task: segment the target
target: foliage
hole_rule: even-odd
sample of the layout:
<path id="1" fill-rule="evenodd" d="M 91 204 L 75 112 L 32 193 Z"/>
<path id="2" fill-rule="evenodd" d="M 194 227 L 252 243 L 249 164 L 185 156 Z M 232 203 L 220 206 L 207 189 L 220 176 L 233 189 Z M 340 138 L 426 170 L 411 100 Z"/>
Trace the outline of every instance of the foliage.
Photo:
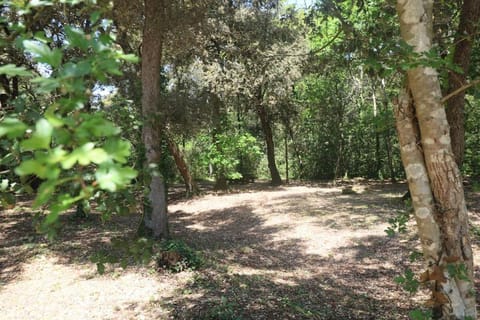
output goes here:
<path id="1" fill-rule="evenodd" d="M 173 272 L 180 272 L 188 270 L 195 270 L 201 267 L 204 263 L 203 257 L 196 251 L 180 240 L 165 240 L 159 243 L 150 238 L 141 237 L 134 239 L 113 239 L 111 248 L 97 252 L 91 256 L 90 260 L 97 265 L 97 270 L 101 275 L 105 272 L 107 264 L 114 265 L 119 264 L 122 268 L 126 268 L 130 265 L 135 264 L 139 264 L 146 265 L 153 261 L 158 267 L 169 270 Z"/>
<path id="2" fill-rule="evenodd" d="M 35 176 L 43 181 L 38 188 L 33 208 L 47 207 L 49 212 L 37 230 L 53 235 L 54 230 L 49 227 L 55 224 L 59 215 L 81 201 L 90 199 L 96 192 L 115 192 L 123 188 L 136 176 L 136 172 L 127 163 L 130 153 L 131 144 L 120 137 L 120 129 L 107 119 L 102 111 L 91 113 L 86 110 L 94 85 L 105 83 L 109 76 L 121 75 L 121 61 L 136 61 L 134 56 L 124 54 L 114 47 L 114 36 L 108 31 L 109 21 L 100 19 L 100 12 L 93 12 L 90 16 L 93 31 L 87 34 L 81 29 L 64 25 L 64 38 L 60 47 L 53 46 L 54 39 L 51 34 L 39 30 L 33 35 L 19 24 L 9 26 L 14 31 L 20 31 L 13 44 L 3 44 L 7 47 L 11 45 L 22 52 L 33 66 L 32 70 L 9 67 L 1 69 L 4 75 L 22 77 L 31 87 L 36 98 L 30 100 L 27 90 L 10 101 L 15 107 L 15 111 L 4 116 L 0 123 L 0 137 L 6 136 L 12 142 L 3 145 L 10 151 L 2 158 L 2 162 L 17 165 L 14 172 L 21 177 Z M 17 12 L 20 17 L 30 10 L 31 6 L 16 2 L 7 2 L 11 9 Z M 32 116 L 30 104 L 38 111 Z M 55 3 L 46 1 L 42 5 L 52 5 Z M 75 56 L 66 56 L 71 52 L 76 52 Z M 42 102 L 40 106 L 34 104 Z"/>
<path id="3" fill-rule="evenodd" d="M 401 285 L 404 290 L 410 293 L 413 293 L 417 292 L 419 287 L 420 283 L 415 277 L 415 275 L 412 270 L 407 268 L 405 271 L 404 275 L 398 276 L 394 279 L 397 284 Z"/>
<path id="4" fill-rule="evenodd" d="M 407 223 L 410 219 L 410 215 L 408 211 L 402 211 L 398 212 L 396 217 L 388 219 L 388 222 L 390 225 L 385 231 L 389 237 L 393 237 L 397 233 L 406 233 L 407 231 Z"/>
<path id="5" fill-rule="evenodd" d="M 463 167 L 463 172 L 467 175 L 477 178 L 480 177 L 480 152 L 477 150 L 480 150 L 480 130 L 478 124 L 480 120 L 480 110 L 477 99 L 471 99 L 474 97 L 467 97 L 469 102 L 466 106 L 466 118 L 465 129 L 466 133 L 465 150 L 465 157 Z"/>
<path id="6" fill-rule="evenodd" d="M 146 264 L 150 262 L 153 256 L 155 242 L 151 239 L 141 237 L 133 240 L 127 239 L 112 239 L 112 248 L 95 252 L 90 258 L 90 261 L 96 264 L 98 273 L 101 274 L 105 273 L 106 268 L 106 264 L 119 264 L 123 269 L 134 263 Z"/>
<path id="7" fill-rule="evenodd" d="M 200 268 L 204 263 L 203 257 L 196 251 L 189 246 L 184 242 L 180 240 L 168 240 L 161 243 L 160 248 L 160 254 L 157 255 L 156 259 L 158 264 L 165 268 L 167 268 L 171 271 L 176 272 L 181 272 L 187 270 L 195 270 Z M 178 258 L 172 263 L 166 264 L 163 258 L 169 254 L 173 254 Z"/>
<path id="8" fill-rule="evenodd" d="M 433 314 L 431 310 L 421 310 L 417 309 L 415 310 L 411 310 L 413 311 L 409 312 L 409 316 L 411 320 L 429 320 L 433 318 Z"/>
<path id="9" fill-rule="evenodd" d="M 298 101 L 303 107 L 300 112 L 294 133 L 296 150 L 301 156 L 301 160 L 293 163 L 296 176 L 309 179 L 331 179 L 340 177 L 397 178 L 402 171 L 398 151 L 393 150 L 397 142 L 393 130 L 393 116 L 385 97 L 391 94 L 384 87 L 380 86 L 381 81 L 375 79 L 361 78 L 361 74 L 352 78 L 349 73 L 361 71 L 361 69 L 346 71 L 340 66 L 334 73 L 313 75 L 309 75 L 296 85 L 296 93 Z M 376 95 L 375 105 L 371 95 Z"/>
<path id="10" fill-rule="evenodd" d="M 454 278 L 469 282 L 470 281 L 471 281 L 468 276 L 468 272 L 466 267 L 465 264 L 461 263 L 450 263 L 445 267 L 447 267 L 447 271 L 450 276 Z"/>
<path id="11" fill-rule="evenodd" d="M 222 176 L 231 179 L 239 179 L 248 175 L 256 176 L 256 170 L 260 160 L 262 153 L 255 138 L 250 133 L 231 133 L 217 134 L 214 138 L 210 135 L 204 134 L 198 136 L 193 145 L 191 154 L 193 167 L 199 168 L 197 173 L 201 173 L 206 174 L 210 165 L 214 170 L 213 175 L 217 177 Z"/>

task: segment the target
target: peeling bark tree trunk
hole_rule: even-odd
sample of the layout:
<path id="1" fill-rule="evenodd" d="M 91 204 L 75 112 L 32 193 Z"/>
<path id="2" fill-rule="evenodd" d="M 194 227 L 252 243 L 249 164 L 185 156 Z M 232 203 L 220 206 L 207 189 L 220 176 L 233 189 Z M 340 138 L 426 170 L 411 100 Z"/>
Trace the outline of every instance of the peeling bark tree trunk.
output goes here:
<path id="1" fill-rule="evenodd" d="M 161 88 L 160 79 L 163 29 L 162 24 L 164 16 L 164 4 L 162 0 L 145 0 L 144 15 L 145 17 L 142 44 L 142 58 L 141 69 L 142 91 L 142 113 L 144 121 L 142 135 L 145 151 L 146 164 L 145 187 L 149 186 L 148 195 L 144 202 L 144 215 L 145 227 L 150 230 L 155 238 L 168 238 L 168 228 L 166 194 L 166 190 L 164 180 L 158 169 L 161 157 L 161 113 L 159 109 L 161 98 Z"/>
<path id="2" fill-rule="evenodd" d="M 186 189 L 187 197 L 197 194 L 198 188 L 194 180 L 193 179 L 186 161 L 184 157 L 177 144 L 168 133 L 166 136 L 168 148 L 174 159 L 176 166 L 183 178 L 185 185 Z"/>
<path id="3" fill-rule="evenodd" d="M 275 150 L 273 138 L 273 134 L 269 117 L 267 111 L 264 106 L 258 105 L 256 109 L 258 115 L 260 119 L 262 130 L 264 134 L 266 143 L 267 150 L 267 154 L 268 166 L 271 176 L 271 185 L 278 186 L 282 184 L 282 181 L 278 170 L 276 165 L 275 158 Z"/>
<path id="4" fill-rule="evenodd" d="M 480 0 L 464 0 L 461 12 L 459 24 L 454 42 L 455 44 L 453 59 L 453 63 L 461 68 L 462 73 L 451 71 L 448 78 L 448 90 L 447 94 L 452 92 L 466 85 L 466 81 L 470 64 L 471 54 L 478 27 L 480 16 Z M 465 146 L 465 118 L 464 114 L 465 100 L 465 91 L 462 91 L 447 101 L 446 109 L 447 117 L 450 127 L 450 133 L 452 141 L 452 147 L 457 164 L 460 168 L 463 162 Z"/>
<path id="5" fill-rule="evenodd" d="M 400 103 L 396 111 L 397 125 L 401 146 L 402 159 L 407 176 L 419 232 L 427 262 L 428 269 L 423 278 L 426 281 L 433 281 L 434 285 L 432 303 L 436 311 L 440 310 L 436 317 L 442 319 L 464 319 L 469 316 L 476 320 L 476 311 L 473 278 L 473 258 L 468 231 L 468 219 L 461 176 L 453 155 L 448 124 L 445 111 L 441 103 L 442 96 L 437 73 L 433 68 L 421 66 L 408 71 L 408 85 L 411 91 L 415 108 L 407 105 L 405 94 L 400 99 Z M 432 0 L 397 0 L 397 10 L 399 15 L 402 37 L 419 55 L 430 50 L 432 38 Z M 465 274 L 451 274 L 452 267 L 465 269 Z M 414 119 L 418 121 L 418 130 Z"/>

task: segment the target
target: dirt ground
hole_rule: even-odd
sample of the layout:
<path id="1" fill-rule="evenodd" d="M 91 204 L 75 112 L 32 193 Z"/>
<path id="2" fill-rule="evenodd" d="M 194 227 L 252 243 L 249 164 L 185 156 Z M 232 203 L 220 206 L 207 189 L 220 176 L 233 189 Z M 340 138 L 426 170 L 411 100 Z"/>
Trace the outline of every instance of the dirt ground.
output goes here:
<path id="1" fill-rule="evenodd" d="M 203 196 L 188 200 L 176 199 L 169 207 L 170 230 L 174 238 L 181 239 L 202 253 L 205 264 L 200 270 L 175 273 L 157 270 L 151 266 L 131 266 L 125 269 L 110 265 L 104 275 L 99 275 L 89 258 L 100 249 L 108 249 L 110 237 L 133 234 L 138 216 L 116 217 L 103 225 L 95 214 L 87 220 L 75 220 L 67 215 L 64 219 L 67 223 L 56 242 L 51 243 L 35 233 L 32 226 L 33 215 L 29 209 L 29 201 L 20 202 L 20 207 L 0 212 L 0 318 L 4 320 L 171 319 L 408 319 L 408 312 L 421 306 L 425 293 L 410 296 L 392 280 L 409 268 L 417 272 L 421 271 L 421 262 L 409 262 L 409 254 L 418 247 L 413 221 L 408 223 L 410 232 L 389 239 L 384 231 L 389 225 L 387 221 L 405 209 L 400 197 L 407 190 L 404 184 L 363 182 L 353 187 L 355 194 L 343 194 L 341 185 L 336 187 L 325 184 L 295 184 L 274 188 L 262 183 L 234 187 L 230 193 L 220 194 L 206 192 Z M 480 193 L 467 189 L 468 206 L 471 214 L 473 239 L 476 261 L 480 261 Z M 480 274 L 477 267 L 476 280 Z"/>

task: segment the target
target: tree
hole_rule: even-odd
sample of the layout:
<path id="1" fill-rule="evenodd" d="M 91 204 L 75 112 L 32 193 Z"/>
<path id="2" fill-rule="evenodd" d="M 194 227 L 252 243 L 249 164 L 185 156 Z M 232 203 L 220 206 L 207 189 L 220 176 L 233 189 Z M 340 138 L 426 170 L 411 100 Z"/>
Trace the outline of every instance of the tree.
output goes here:
<path id="1" fill-rule="evenodd" d="M 472 250 L 469 239 L 468 220 L 461 175 L 453 154 L 449 129 L 446 114 L 441 102 L 442 96 L 437 71 L 430 66 L 420 65 L 411 67 L 407 72 L 408 86 L 412 97 L 411 101 L 408 91 L 402 93 L 396 110 L 397 128 L 400 142 L 402 159 L 406 172 L 419 234 L 428 268 L 423 278 L 427 281 L 432 281 L 432 302 L 436 317 L 442 319 L 476 319 Z M 397 7 L 402 37 L 413 49 L 412 55 L 418 58 L 425 56 L 432 48 L 432 16 L 433 2 L 424 0 L 397 0 Z"/>
<path id="2" fill-rule="evenodd" d="M 186 196 L 189 197 L 194 195 L 198 193 L 198 187 L 195 181 L 192 176 L 191 172 L 183 154 L 180 150 L 173 136 L 169 133 L 165 131 L 165 134 L 164 134 L 168 148 L 170 152 L 173 157 L 178 170 L 180 173 L 184 182 L 186 189 Z"/>
<path id="3" fill-rule="evenodd" d="M 163 37 L 164 35 L 165 5 L 163 0 L 145 0 L 144 5 L 144 14 L 145 18 L 142 42 L 142 65 L 141 69 L 142 91 L 142 103 L 143 129 L 142 134 L 145 151 L 145 166 L 147 171 L 145 174 L 145 186 L 148 186 L 147 197 L 144 204 L 144 214 L 145 226 L 152 231 L 154 237 L 159 238 L 167 238 L 169 234 L 168 225 L 166 194 L 166 189 L 164 180 L 158 168 L 161 158 L 161 140 L 163 122 L 162 121 L 162 111 L 160 110 L 161 100 L 161 79 L 162 59 Z"/>
<path id="4" fill-rule="evenodd" d="M 206 68 L 205 78 L 207 82 L 211 83 L 211 89 L 225 105 L 237 104 L 241 101 L 244 110 L 252 111 L 258 119 L 265 144 L 269 171 L 272 185 L 280 185 L 282 182 L 275 158 L 275 128 L 274 124 L 279 106 L 291 97 L 295 81 L 301 76 L 300 67 L 302 62 L 306 56 L 306 50 L 302 35 L 293 25 L 294 16 L 287 13 L 279 17 L 276 1 L 253 1 L 253 3 L 244 2 L 232 3 L 226 6 L 225 13 L 212 19 L 215 23 L 215 28 L 223 31 L 214 33 L 206 40 L 210 53 L 210 59 L 205 59 Z"/>
<path id="5" fill-rule="evenodd" d="M 458 166 L 461 167 L 463 162 L 465 149 L 465 90 L 461 90 L 466 84 L 474 42 L 480 19 L 480 1 L 472 0 L 464 0 L 461 10 L 459 23 L 454 42 L 453 63 L 459 67 L 460 71 L 450 70 L 448 77 L 448 89 L 447 94 L 455 94 L 447 100 L 446 111 L 448 120 L 450 127 L 450 134 L 452 141 L 452 146 L 456 161 Z M 455 92 L 460 89 L 460 92 Z"/>
<path id="6" fill-rule="evenodd" d="M 59 10 L 53 0 L 40 3 L 25 3 L 6 1 L 0 9 L 3 31 L 8 35 L 0 45 L 7 54 L 3 56 L 8 62 L 0 68 L 0 75 L 5 79 L 19 77 L 12 82 L 14 94 L 9 95 L 7 103 L 10 107 L 2 111 L 0 125 L 0 136 L 9 138 L 1 146 L 7 150 L 0 160 L 25 181 L 25 177 L 35 177 L 38 182 L 33 207 L 48 212 L 44 220 L 37 226 L 38 230 L 53 237 L 60 215 L 76 204 L 100 198 L 108 198 L 127 185 L 136 177 L 136 171 L 129 166 L 130 143 L 121 138 L 120 129 L 99 110 L 95 113 L 91 111 L 92 93 L 96 85 L 106 85 L 113 75 L 120 75 L 121 60 L 133 61 L 134 57 L 126 55 L 115 48 L 112 35 L 108 30 L 108 22 L 100 20 L 101 10 L 88 14 L 69 15 L 79 9 L 94 10 L 99 8 L 68 1 L 63 10 Z M 25 185 L 20 184 L 10 175 L 8 179 L 2 179 L 1 194 L 5 191 L 18 192 L 27 189 Z"/>

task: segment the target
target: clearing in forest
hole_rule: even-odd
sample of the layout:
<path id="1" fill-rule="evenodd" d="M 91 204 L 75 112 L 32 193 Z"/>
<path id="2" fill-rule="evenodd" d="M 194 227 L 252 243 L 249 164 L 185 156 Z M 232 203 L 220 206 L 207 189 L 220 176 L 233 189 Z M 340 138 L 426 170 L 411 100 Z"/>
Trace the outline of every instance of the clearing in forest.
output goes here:
<path id="1" fill-rule="evenodd" d="M 202 253 L 206 264 L 199 270 L 176 273 L 155 270 L 152 266 L 122 268 L 108 267 L 105 275 L 99 275 L 89 259 L 97 250 L 108 247 L 111 236 L 127 236 L 134 231 L 137 217 L 118 217 L 102 225 L 96 214 L 87 220 L 74 220 L 69 214 L 64 219 L 69 223 L 63 228 L 58 243 L 49 243 L 33 232 L 32 224 L 33 218 L 26 201 L 14 210 L 5 210 L 0 213 L 0 312 L 2 320 L 37 319 L 237 319 L 406 319 L 409 311 L 419 306 L 424 296 L 411 297 L 392 281 L 408 267 L 420 272 L 421 262 L 410 263 L 409 254 L 418 246 L 413 221 L 408 223 L 410 232 L 389 239 L 384 231 L 389 225 L 387 221 L 405 209 L 400 198 L 407 188 L 404 184 L 364 183 L 354 188 L 356 194 L 342 194 L 342 188 L 320 184 L 298 184 L 272 188 L 262 184 L 251 185 L 220 195 L 210 193 L 192 200 L 177 200 L 169 206 L 171 231 L 174 238 L 181 239 Z M 477 193 L 469 190 L 468 195 L 477 261 L 479 256 L 480 204 Z"/>

